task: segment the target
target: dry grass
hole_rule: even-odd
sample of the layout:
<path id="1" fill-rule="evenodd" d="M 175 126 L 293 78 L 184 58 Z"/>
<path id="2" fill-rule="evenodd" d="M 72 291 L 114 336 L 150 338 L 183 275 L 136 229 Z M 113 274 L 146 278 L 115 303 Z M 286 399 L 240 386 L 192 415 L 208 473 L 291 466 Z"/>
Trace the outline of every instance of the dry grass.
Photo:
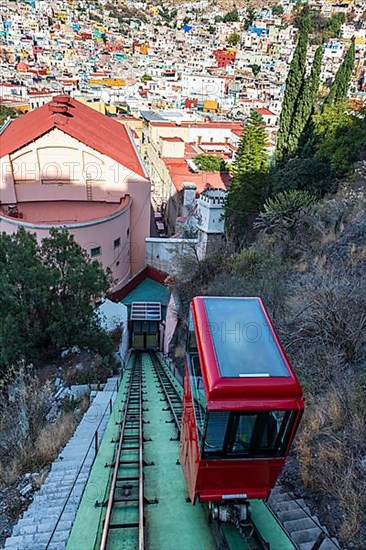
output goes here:
<path id="1" fill-rule="evenodd" d="M 63 412 L 53 423 L 49 423 L 46 418 L 51 402 L 51 394 L 49 384 L 40 384 L 37 378 L 26 374 L 18 380 L 7 393 L 2 395 L 1 406 L 0 451 L 0 486 L 9 486 L 17 482 L 22 474 L 42 469 L 49 464 L 53 462 L 72 435 L 88 405 L 88 399 L 82 401 L 78 407 L 77 411 Z M 43 481 L 43 475 L 36 481 L 40 485 Z"/>
<path id="2" fill-rule="evenodd" d="M 360 459 L 366 453 L 366 395 L 359 396 L 357 389 L 345 383 L 336 387 L 332 387 L 324 396 L 311 399 L 308 405 L 301 432 L 297 441 L 297 449 L 302 479 L 305 487 L 315 494 L 334 497 L 342 513 L 342 519 L 339 528 L 339 536 L 344 543 L 356 539 L 365 518 L 364 514 L 366 509 L 366 475 Z"/>

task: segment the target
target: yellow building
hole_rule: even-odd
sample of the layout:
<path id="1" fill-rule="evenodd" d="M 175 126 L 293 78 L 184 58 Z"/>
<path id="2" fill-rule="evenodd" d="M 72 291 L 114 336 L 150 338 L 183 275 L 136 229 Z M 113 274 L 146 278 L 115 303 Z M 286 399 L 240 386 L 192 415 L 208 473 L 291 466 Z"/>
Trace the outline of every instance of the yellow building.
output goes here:
<path id="1" fill-rule="evenodd" d="M 104 101 L 103 100 L 93 101 L 87 100 L 86 98 L 82 97 L 78 97 L 77 100 L 81 103 L 90 107 L 98 112 L 102 114 L 106 114 L 106 105 Z"/>
<path id="2" fill-rule="evenodd" d="M 214 100 L 205 100 L 204 102 L 203 111 L 206 112 L 216 113 L 218 110 L 218 102 Z"/>

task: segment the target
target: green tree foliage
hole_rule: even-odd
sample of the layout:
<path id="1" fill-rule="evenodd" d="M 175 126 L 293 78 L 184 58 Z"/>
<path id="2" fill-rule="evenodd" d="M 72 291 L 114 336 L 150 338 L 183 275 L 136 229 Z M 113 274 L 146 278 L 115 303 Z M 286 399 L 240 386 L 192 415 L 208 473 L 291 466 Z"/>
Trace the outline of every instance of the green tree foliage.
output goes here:
<path id="1" fill-rule="evenodd" d="M 223 18 L 223 22 L 227 23 L 228 22 L 238 22 L 239 20 L 238 12 L 237 8 L 235 8 L 229 12 L 227 12 Z"/>
<path id="2" fill-rule="evenodd" d="M 344 101 L 347 97 L 350 84 L 351 77 L 354 66 L 355 60 L 355 45 L 353 41 L 348 49 L 343 61 L 338 70 L 328 96 L 325 103 L 327 105 L 333 105 L 339 102 Z"/>
<path id="3" fill-rule="evenodd" d="M 316 51 L 310 75 L 304 79 L 296 103 L 294 115 L 292 119 L 288 139 L 288 152 L 291 154 L 295 153 L 298 147 L 300 138 L 312 114 L 314 105 L 318 92 L 320 81 L 320 77 L 322 62 L 323 51 L 321 45 Z"/>
<path id="4" fill-rule="evenodd" d="M 279 4 L 278 4 L 272 7 L 272 13 L 275 15 L 282 15 L 284 12 L 284 8 Z"/>
<path id="5" fill-rule="evenodd" d="M 246 18 L 244 23 L 244 27 L 247 28 L 252 25 L 256 16 L 256 11 L 253 7 L 249 7 L 247 10 L 246 14 Z"/>
<path id="6" fill-rule="evenodd" d="M 226 166 L 222 158 L 214 155 L 199 154 L 198 156 L 193 159 L 195 164 L 200 170 L 210 172 L 220 171 L 224 171 Z"/>
<path id="7" fill-rule="evenodd" d="M 257 76 L 259 73 L 261 69 L 261 66 L 257 64 L 254 64 L 250 66 L 252 70 L 254 76 Z"/>
<path id="8" fill-rule="evenodd" d="M 94 309 L 93 302 L 108 289 L 108 277 L 98 262 L 90 260 L 86 253 L 66 230 L 50 230 L 50 236 L 39 246 L 35 236 L 21 229 L 14 235 L 0 234 L 0 286 L 2 298 L 0 305 L 0 369 L 4 371 L 22 361 L 36 364 L 45 357 L 55 354 L 64 348 L 76 344 L 106 353 L 111 351 L 110 343 L 107 336 L 99 328 Z"/>
<path id="9" fill-rule="evenodd" d="M 344 13 L 333 14 L 330 18 L 327 18 L 318 11 L 314 10 L 308 10 L 310 22 L 309 32 L 311 36 L 310 42 L 320 44 L 328 39 L 340 36 L 341 26 L 345 22 L 346 18 Z M 303 12 L 298 12 L 295 16 L 293 23 L 295 27 L 301 27 Z"/>
<path id="10" fill-rule="evenodd" d="M 335 182 L 331 174 L 330 162 L 312 157 L 305 158 L 292 158 L 283 166 L 275 170 L 271 181 L 273 182 L 271 190 L 275 194 L 289 189 L 302 190 L 306 190 L 317 196 L 322 196 L 327 192 L 332 190 Z"/>
<path id="11" fill-rule="evenodd" d="M 341 26 L 345 23 L 346 19 L 346 17 L 345 13 L 341 12 L 342 13 L 333 14 L 329 20 L 326 30 L 330 37 L 339 37 L 341 32 Z"/>
<path id="12" fill-rule="evenodd" d="M 290 65 L 289 72 L 286 81 L 286 85 L 280 119 L 280 125 L 278 134 L 277 151 L 278 160 L 282 159 L 289 146 L 289 138 L 292 121 L 295 114 L 296 105 L 302 85 L 305 72 L 308 39 L 309 27 L 309 18 L 306 12 L 303 14 L 302 25 L 300 29 L 297 45 Z"/>
<path id="13" fill-rule="evenodd" d="M 267 138 L 265 129 L 261 115 L 253 111 L 243 132 L 232 168 L 233 174 L 232 183 L 227 197 L 226 212 L 226 220 L 229 227 L 237 233 L 241 233 L 250 216 L 254 213 L 258 211 L 263 201 L 267 186 L 268 154 L 266 148 Z"/>
<path id="14" fill-rule="evenodd" d="M 326 106 L 322 113 L 318 114 L 313 117 L 314 127 L 314 143 L 315 157 L 320 160 L 329 162 L 332 172 L 335 177 L 342 177 L 350 171 L 355 161 L 360 159 L 365 156 L 366 140 L 366 130 L 365 111 L 353 112 L 345 102 Z"/>
<path id="15" fill-rule="evenodd" d="M 229 45 L 234 47 L 237 46 L 240 40 L 240 35 L 237 33 L 234 33 L 230 34 L 227 40 L 227 42 Z"/>
<path id="16" fill-rule="evenodd" d="M 242 135 L 233 165 L 234 180 L 241 177 L 244 173 L 261 171 L 268 165 L 268 154 L 266 148 L 268 140 L 263 122 L 263 118 L 258 112 L 253 110 L 249 118 L 248 119 Z"/>
<path id="17" fill-rule="evenodd" d="M 0 128 L 4 123 L 5 121 L 9 116 L 13 118 L 17 117 L 20 113 L 15 109 L 4 105 L 0 105 Z"/>

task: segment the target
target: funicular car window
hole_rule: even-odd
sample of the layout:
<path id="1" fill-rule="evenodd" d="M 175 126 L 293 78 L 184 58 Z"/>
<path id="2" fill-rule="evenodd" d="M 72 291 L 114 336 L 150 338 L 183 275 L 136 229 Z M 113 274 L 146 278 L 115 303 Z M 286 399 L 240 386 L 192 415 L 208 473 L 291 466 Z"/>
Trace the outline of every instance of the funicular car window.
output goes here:
<path id="1" fill-rule="evenodd" d="M 284 455 L 296 415 L 295 411 L 275 411 L 243 412 L 213 411 L 208 413 L 206 421 L 202 452 L 204 458 L 239 458 L 262 457 L 275 457 Z"/>
<path id="2" fill-rule="evenodd" d="M 197 353 L 197 345 L 192 316 L 190 313 L 189 317 L 188 336 L 187 348 L 190 353 Z"/>
<path id="3" fill-rule="evenodd" d="M 206 399 L 198 354 L 188 354 L 188 365 L 190 380 L 190 384 L 197 428 L 199 439 L 202 439 L 207 404 Z"/>

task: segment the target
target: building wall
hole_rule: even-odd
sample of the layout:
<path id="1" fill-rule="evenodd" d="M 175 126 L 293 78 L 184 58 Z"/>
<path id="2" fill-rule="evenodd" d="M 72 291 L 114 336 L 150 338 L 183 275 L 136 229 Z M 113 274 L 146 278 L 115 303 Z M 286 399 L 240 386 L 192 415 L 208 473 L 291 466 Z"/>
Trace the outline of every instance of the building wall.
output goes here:
<path id="1" fill-rule="evenodd" d="M 176 263 L 175 260 L 177 256 L 188 256 L 193 254 L 194 249 L 197 245 L 198 241 L 195 239 L 180 239 L 146 238 L 146 263 L 151 266 L 163 272 L 171 274 L 174 272 L 173 267 Z"/>
<path id="2" fill-rule="evenodd" d="M 103 221 L 98 221 L 74 224 L 66 226 L 75 239 L 89 254 L 92 248 L 101 247 L 101 255 L 92 258 L 101 262 L 104 269 L 109 268 L 112 272 L 113 281 L 111 286 L 115 286 L 116 282 L 120 285 L 127 282 L 131 275 L 131 270 L 132 264 L 130 256 L 131 249 L 130 238 L 130 210 L 131 202 L 115 216 L 111 216 Z M 17 219 L 8 218 L 0 215 L 0 233 L 5 232 L 9 234 L 15 233 L 19 227 L 23 227 L 30 232 L 35 233 L 39 242 L 44 238 L 49 236 L 49 227 L 64 228 L 66 225 L 59 225 L 33 224 Z M 113 242 L 120 238 L 120 245 L 115 247 Z"/>
<path id="3" fill-rule="evenodd" d="M 37 201 L 52 201 L 63 200 L 86 201 L 88 197 L 93 201 L 119 202 L 122 197 L 129 195 L 131 200 L 130 227 L 130 237 L 131 273 L 135 274 L 145 266 L 145 239 L 150 233 L 150 182 L 133 171 L 133 167 L 128 168 L 78 141 L 60 130 L 55 128 L 43 136 L 12 154 L 3 157 L 0 161 L 1 174 L 0 181 L 0 195 L 2 204 L 8 204 Z M 85 229 L 85 237 L 82 242 L 95 240 L 92 229 Z M 91 195 L 87 196 L 87 186 L 91 187 Z M 92 233 L 91 238 L 87 237 L 87 231 Z"/>
<path id="4" fill-rule="evenodd" d="M 191 75 L 187 75 L 182 77 L 182 96 L 189 97 L 195 96 L 201 99 L 213 99 L 219 102 L 224 96 L 226 83 L 224 78 L 208 76 Z"/>

